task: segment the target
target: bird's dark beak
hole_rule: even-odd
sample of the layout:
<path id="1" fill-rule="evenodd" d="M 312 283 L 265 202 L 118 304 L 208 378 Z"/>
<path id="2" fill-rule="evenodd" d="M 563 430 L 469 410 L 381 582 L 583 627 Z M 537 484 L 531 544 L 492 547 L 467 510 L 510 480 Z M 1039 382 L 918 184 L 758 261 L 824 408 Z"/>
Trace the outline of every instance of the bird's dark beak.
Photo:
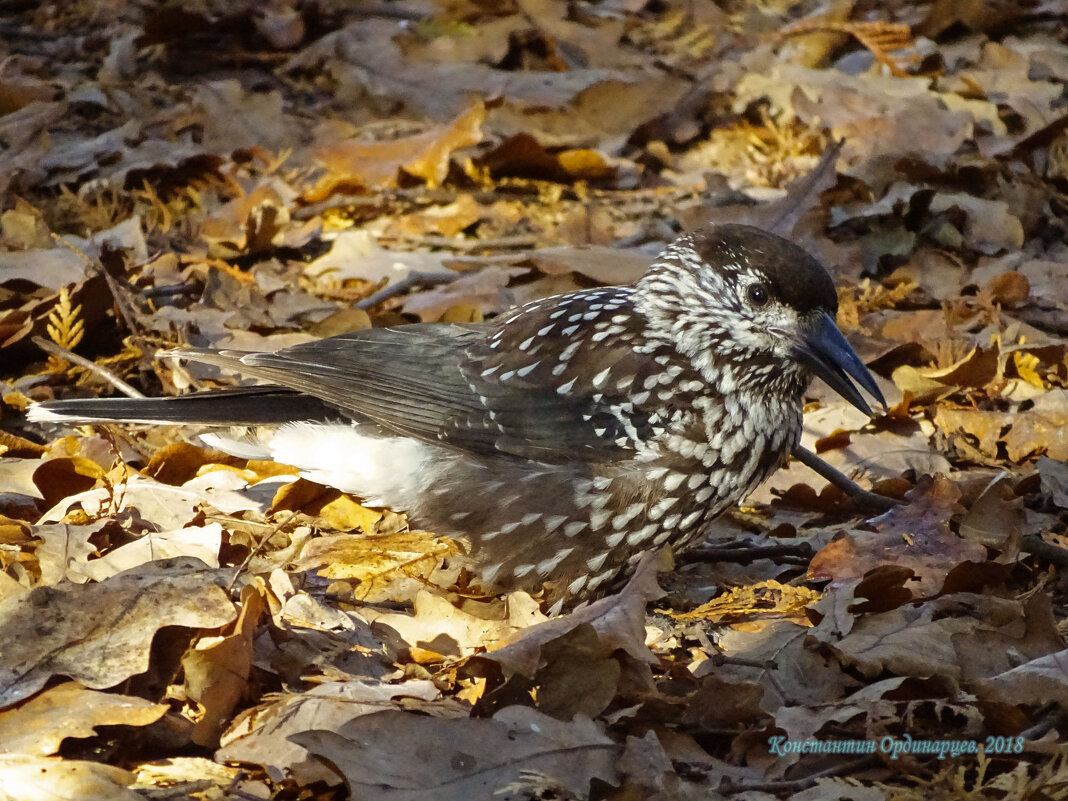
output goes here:
<path id="1" fill-rule="evenodd" d="M 821 379 L 851 404 L 869 416 L 875 416 L 855 385 L 850 380 L 850 376 L 879 403 L 885 407 L 885 400 L 872 375 L 840 332 L 835 322 L 827 313 L 822 312 L 817 319 L 815 327 L 805 333 L 803 340 L 795 346 L 794 354 L 812 374 Z"/>

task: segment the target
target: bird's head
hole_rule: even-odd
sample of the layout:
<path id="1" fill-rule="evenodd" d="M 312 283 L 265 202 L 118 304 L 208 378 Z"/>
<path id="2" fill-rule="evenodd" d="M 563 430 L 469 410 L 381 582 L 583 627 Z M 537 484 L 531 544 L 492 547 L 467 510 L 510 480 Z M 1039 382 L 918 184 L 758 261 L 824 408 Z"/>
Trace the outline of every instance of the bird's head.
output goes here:
<path id="1" fill-rule="evenodd" d="M 720 225 L 703 228 L 680 237 L 663 252 L 639 283 L 639 307 L 653 326 L 696 366 L 712 383 L 726 379 L 733 383 L 763 386 L 790 394 L 800 394 L 812 374 L 822 379 L 854 406 L 871 416 L 871 410 L 850 377 L 880 403 L 885 403 L 877 384 L 834 323 L 838 300 L 833 282 L 824 267 L 801 248 L 780 237 L 746 225 Z"/>

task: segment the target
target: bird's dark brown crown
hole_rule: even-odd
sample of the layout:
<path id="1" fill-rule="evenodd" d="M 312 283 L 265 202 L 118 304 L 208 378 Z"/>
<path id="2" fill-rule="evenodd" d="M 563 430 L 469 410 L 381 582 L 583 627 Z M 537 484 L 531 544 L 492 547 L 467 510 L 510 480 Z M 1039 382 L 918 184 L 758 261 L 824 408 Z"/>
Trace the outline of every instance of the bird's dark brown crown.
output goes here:
<path id="1" fill-rule="evenodd" d="M 817 309 L 826 311 L 833 316 L 837 310 L 837 296 L 833 281 L 822 264 L 798 246 L 782 238 L 752 226 L 737 224 L 726 224 L 701 228 L 689 234 L 688 238 L 695 253 L 709 267 L 734 271 L 749 266 L 761 274 L 772 296 L 801 313 Z"/>

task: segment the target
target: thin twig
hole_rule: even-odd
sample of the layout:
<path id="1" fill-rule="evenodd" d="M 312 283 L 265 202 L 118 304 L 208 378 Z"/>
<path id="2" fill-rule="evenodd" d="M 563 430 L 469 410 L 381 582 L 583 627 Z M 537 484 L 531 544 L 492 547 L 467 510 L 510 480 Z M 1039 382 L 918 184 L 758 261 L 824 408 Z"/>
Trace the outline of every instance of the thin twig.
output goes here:
<path id="1" fill-rule="evenodd" d="M 442 285 L 450 283 L 460 277 L 460 273 L 430 273 L 413 271 L 404 278 L 367 297 L 355 304 L 355 308 L 366 310 L 417 287 Z"/>
<path id="2" fill-rule="evenodd" d="M 438 235 L 429 234 L 420 236 L 405 236 L 400 239 L 407 244 L 419 247 L 430 247 L 463 252 L 468 252 L 480 250 L 525 250 L 534 248 L 538 243 L 538 237 L 531 235 L 515 235 L 484 239 L 460 239 Z"/>
<path id="3" fill-rule="evenodd" d="M 1060 706 L 1053 702 L 1044 712 L 1032 726 L 1018 733 L 1026 740 L 1031 741 L 1039 739 L 1059 724 L 1064 718 L 1064 713 Z"/>
<path id="4" fill-rule="evenodd" d="M 77 365 L 91 372 L 111 384 L 126 396 L 134 398 L 144 398 L 145 395 L 106 368 L 67 349 L 43 337 L 35 336 L 31 340 L 43 350 L 64 360 Z"/>
<path id="5" fill-rule="evenodd" d="M 791 188 L 776 218 L 768 230 L 772 233 L 788 237 L 801 215 L 808 205 L 820 184 L 829 177 L 834 178 L 837 159 L 844 145 L 845 139 L 839 139 L 824 150 L 817 164 L 801 181 L 796 188 Z"/>
<path id="6" fill-rule="evenodd" d="M 722 794 L 730 794 L 746 792 L 762 792 L 773 793 L 785 791 L 800 791 L 814 785 L 818 779 L 832 776 L 853 774 L 861 769 L 878 764 L 878 758 L 874 756 L 865 756 L 858 759 L 845 762 L 814 772 L 798 779 L 766 782 L 751 784 L 725 779 L 719 789 Z"/>
<path id="7" fill-rule="evenodd" d="M 706 547 L 690 550 L 680 554 L 679 561 L 689 563 L 697 562 L 703 563 L 728 562 L 746 564 L 759 559 L 769 559 L 780 563 L 807 564 L 813 556 L 813 550 L 808 543 L 793 545 L 756 546 L 727 548 Z"/>
<path id="8" fill-rule="evenodd" d="M 293 521 L 291 517 L 279 522 L 272 530 L 264 533 L 255 547 L 250 552 L 243 561 L 236 569 L 233 576 L 227 586 L 226 590 L 228 593 L 232 592 L 235 585 L 240 576 L 245 572 L 252 560 L 264 550 L 268 542 L 277 534 L 282 531 Z"/>
<path id="9" fill-rule="evenodd" d="M 794 449 L 793 456 L 800 462 L 811 469 L 825 479 L 831 484 L 844 492 L 859 505 L 874 511 L 885 512 L 897 506 L 899 502 L 894 499 L 864 490 L 844 474 L 833 467 L 813 452 L 797 444 Z"/>
<path id="10" fill-rule="evenodd" d="M 1047 541 L 1037 534 L 1027 534 L 1021 538 L 1021 549 L 1040 559 L 1062 568 L 1068 567 L 1068 550 Z"/>

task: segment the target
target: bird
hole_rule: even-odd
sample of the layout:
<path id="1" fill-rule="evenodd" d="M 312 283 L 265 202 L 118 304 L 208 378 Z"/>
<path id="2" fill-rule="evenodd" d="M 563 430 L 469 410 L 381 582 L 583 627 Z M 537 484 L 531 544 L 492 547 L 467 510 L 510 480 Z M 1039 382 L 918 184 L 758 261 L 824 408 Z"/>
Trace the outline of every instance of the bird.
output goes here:
<path id="1" fill-rule="evenodd" d="M 635 284 L 584 289 L 533 301 L 480 324 L 424 323 L 360 330 L 264 353 L 181 348 L 170 355 L 218 366 L 266 383 L 165 398 L 69 399 L 32 404 L 27 415 L 33 422 L 193 423 L 220 428 L 201 437 L 210 445 L 244 458 L 268 458 L 297 467 L 304 477 L 355 495 L 369 505 L 406 511 L 411 523 L 461 542 L 487 590 L 539 592 L 551 611 L 603 594 L 633 571 L 643 554 L 669 544 L 676 552 L 698 542 L 716 516 L 742 500 L 784 462 L 800 440 L 804 392 L 816 376 L 851 404 L 873 417 L 860 389 L 885 406 L 878 384 L 836 325 L 837 291 L 828 271 L 800 245 L 746 224 L 719 224 L 687 232 L 668 245 Z"/>

